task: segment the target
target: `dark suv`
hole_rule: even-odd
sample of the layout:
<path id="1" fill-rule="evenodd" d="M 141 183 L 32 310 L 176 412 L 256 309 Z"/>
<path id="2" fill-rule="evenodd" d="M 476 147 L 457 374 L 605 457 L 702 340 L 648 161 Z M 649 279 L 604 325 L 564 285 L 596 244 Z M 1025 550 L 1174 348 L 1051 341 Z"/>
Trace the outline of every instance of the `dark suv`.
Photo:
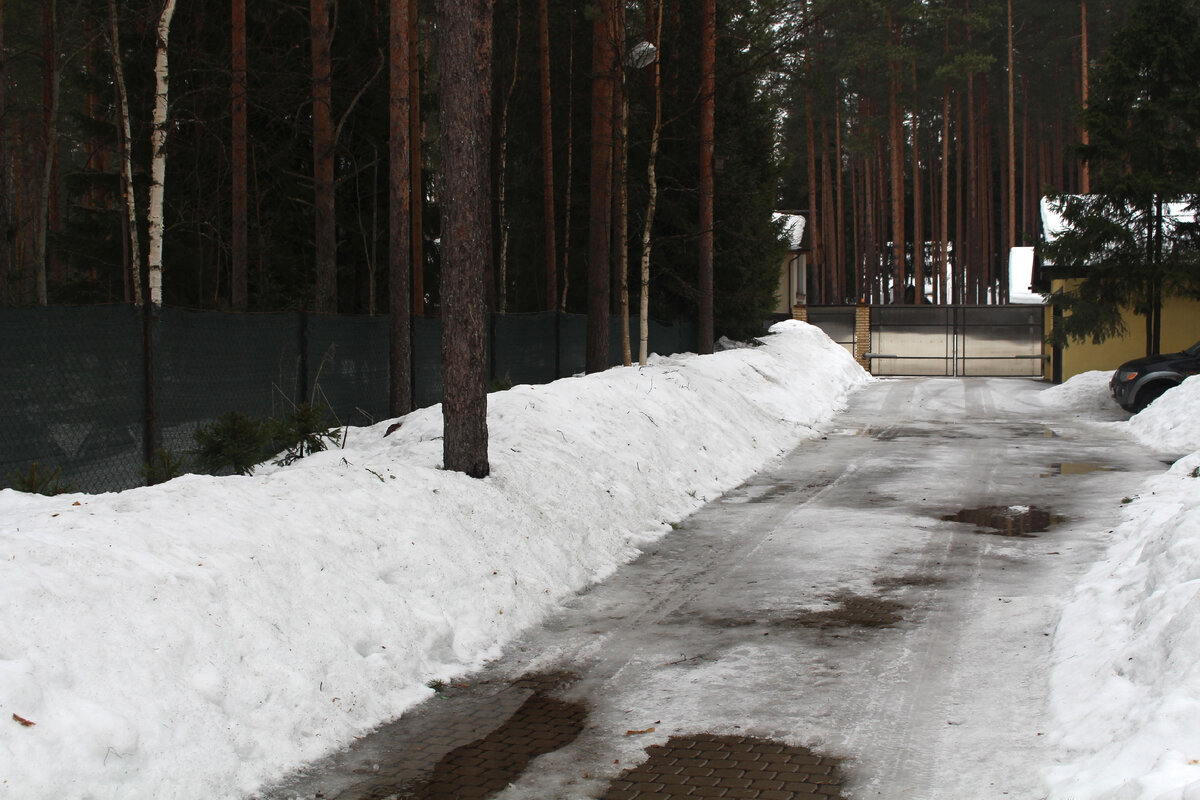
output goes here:
<path id="1" fill-rule="evenodd" d="M 1140 412 L 1169 389 L 1178 385 L 1189 376 L 1200 373 L 1200 342 L 1180 352 L 1140 358 L 1122 364 L 1114 374 L 1110 382 L 1110 390 L 1117 403 L 1123 408 L 1134 413 Z"/>

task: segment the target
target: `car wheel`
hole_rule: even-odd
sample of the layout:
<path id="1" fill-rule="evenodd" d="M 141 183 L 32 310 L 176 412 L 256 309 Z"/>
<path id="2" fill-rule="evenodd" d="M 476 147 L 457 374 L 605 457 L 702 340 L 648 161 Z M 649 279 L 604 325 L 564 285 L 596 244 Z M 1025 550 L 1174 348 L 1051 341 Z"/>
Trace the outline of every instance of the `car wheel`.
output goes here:
<path id="1" fill-rule="evenodd" d="M 1134 404 L 1134 413 L 1139 413 L 1165 393 L 1168 389 L 1173 388 L 1174 384 L 1163 382 L 1157 382 L 1143 387 L 1137 394 Z"/>

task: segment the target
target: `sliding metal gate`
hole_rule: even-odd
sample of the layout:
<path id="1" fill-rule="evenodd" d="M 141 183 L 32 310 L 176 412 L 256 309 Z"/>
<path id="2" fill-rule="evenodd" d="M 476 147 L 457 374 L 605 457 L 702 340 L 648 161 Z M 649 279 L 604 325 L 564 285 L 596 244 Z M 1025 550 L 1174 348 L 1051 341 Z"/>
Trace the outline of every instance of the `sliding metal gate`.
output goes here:
<path id="1" fill-rule="evenodd" d="M 871 308 L 871 335 L 870 372 L 878 376 L 1011 376 L 1042 377 L 1044 307 L 1031 305 L 1005 306 L 876 306 Z"/>

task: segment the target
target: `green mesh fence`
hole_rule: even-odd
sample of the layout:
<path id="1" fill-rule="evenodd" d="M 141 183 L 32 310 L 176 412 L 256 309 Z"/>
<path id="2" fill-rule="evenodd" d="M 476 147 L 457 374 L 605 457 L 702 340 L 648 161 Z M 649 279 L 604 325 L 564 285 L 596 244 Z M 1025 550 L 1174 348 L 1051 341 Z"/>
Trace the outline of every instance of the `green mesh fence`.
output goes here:
<path id="1" fill-rule="evenodd" d="M 42 470 L 61 470 L 61 482 L 92 491 L 116 490 L 140 483 L 144 418 L 144 372 L 141 313 L 129 306 L 109 307 L 18 309 L 0 312 L 0 487 L 19 484 L 16 473 L 28 475 L 35 461 Z"/>
<path id="2" fill-rule="evenodd" d="M 247 315 L 162 308 L 156 313 L 152 364 L 155 390 L 152 399 L 157 445 L 175 454 L 185 455 L 195 447 L 195 429 L 232 410 L 250 417 L 261 418 L 281 415 L 292 403 L 302 401 L 301 363 L 302 331 L 300 314 Z"/>
<path id="3" fill-rule="evenodd" d="M 338 424 L 357 426 L 368 425 L 388 418 L 389 354 L 388 318 L 380 316 L 368 317 L 322 317 L 310 316 L 307 321 L 308 333 L 307 391 L 310 402 L 328 407 Z"/>
<path id="4" fill-rule="evenodd" d="M 60 484 L 89 492 L 115 491 L 143 484 L 146 454 L 159 448 L 184 457 L 195 447 L 194 430 L 231 410 L 256 418 L 280 416 L 304 401 L 326 406 L 335 425 L 367 425 L 387 418 L 388 379 L 388 317 L 322 316 L 303 314 L 234 314 L 166 308 L 156 310 L 150 322 L 150 347 L 147 353 L 142 311 L 126 306 L 0 310 L 0 488 L 21 485 L 36 461 L 42 473 L 58 469 Z M 490 379 L 506 383 L 544 383 L 585 370 L 586 317 L 579 314 L 494 315 L 489 328 Z M 415 404 L 426 406 L 441 402 L 440 319 L 414 318 L 412 371 Z M 695 327 L 651 322 L 650 350 L 664 354 L 695 349 Z M 614 320 L 610 332 L 611 363 L 621 363 L 620 320 Z M 637 359 L 637 320 L 631 322 L 631 350 Z M 153 433 L 153 448 L 144 447 L 147 429 Z M 145 391 L 149 373 L 152 392 Z"/>

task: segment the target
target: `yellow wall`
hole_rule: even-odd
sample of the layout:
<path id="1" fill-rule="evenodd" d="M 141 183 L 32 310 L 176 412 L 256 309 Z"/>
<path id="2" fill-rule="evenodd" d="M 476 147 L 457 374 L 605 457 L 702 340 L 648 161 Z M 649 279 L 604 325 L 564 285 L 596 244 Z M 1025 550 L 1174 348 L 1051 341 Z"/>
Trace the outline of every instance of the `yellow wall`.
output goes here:
<path id="1" fill-rule="evenodd" d="M 806 281 L 806 253 L 790 250 L 781 263 L 775 313 L 780 314 L 791 314 L 796 300 L 797 283 Z M 800 302 L 803 303 L 805 290 L 801 288 L 799 294 L 801 295 Z"/>
<path id="2" fill-rule="evenodd" d="M 790 265 L 792 255 L 790 253 L 783 259 L 779 273 L 779 283 L 776 295 L 776 305 L 774 312 L 778 314 L 792 314 L 792 303 L 789 296 L 791 283 L 789 279 Z"/>
<path id="3" fill-rule="evenodd" d="M 1075 375 L 1092 370 L 1115 370 L 1122 362 L 1145 356 L 1145 318 L 1128 312 L 1125 317 L 1127 332 L 1125 337 L 1110 339 L 1096 346 L 1089 341 L 1079 342 L 1072 341 L 1063 350 L 1063 362 L 1062 377 L 1064 381 Z M 1167 298 L 1164 303 L 1161 336 L 1161 351 L 1165 353 L 1179 351 L 1200 341 L 1200 302 L 1178 298 Z M 1052 319 L 1048 306 L 1047 310 L 1046 331 L 1050 330 Z M 1063 282 L 1055 281 L 1052 288 L 1060 289 Z"/>

